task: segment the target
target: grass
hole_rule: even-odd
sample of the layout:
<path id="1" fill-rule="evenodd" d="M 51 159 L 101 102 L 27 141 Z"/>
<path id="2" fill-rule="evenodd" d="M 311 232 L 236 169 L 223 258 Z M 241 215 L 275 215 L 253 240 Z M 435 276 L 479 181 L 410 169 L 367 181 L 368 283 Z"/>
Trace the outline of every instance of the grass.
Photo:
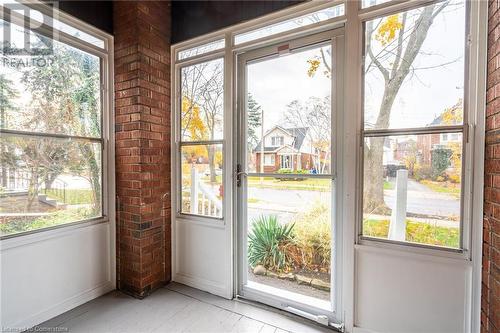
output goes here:
<path id="1" fill-rule="evenodd" d="M 390 190 L 394 189 L 395 185 L 396 184 L 386 181 L 384 181 L 384 185 L 383 186 L 384 190 Z"/>
<path id="2" fill-rule="evenodd" d="M 66 189 L 66 199 L 64 203 L 71 205 L 84 204 L 93 204 L 93 194 L 92 190 L 86 189 Z M 58 193 L 54 190 L 47 190 L 47 194 L 49 198 L 55 199 L 61 202 L 64 200 L 62 193 Z"/>
<path id="3" fill-rule="evenodd" d="M 48 216 L 36 217 L 20 217 L 5 219 L 7 221 L 0 223 L 0 234 L 3 235 L 11 234 L 28 231 L 35 230 L 58 225 L 68 223 L 74 222 L 90 218 L 96 217 L 91 208 L 80 208 L 74 209 L 62 210 L 52 213 Z"/>
<path id="4" fill-rule="evenodd" d="M 331 180 L 327 179 L 308 178 L 303 180 L 282 180 L 276 179 L 272 177 L 263 177 L 263 182 L 260 181 L 260 177 L 248 177 L 248 183 L 249 187 L 258 188 L 266 188 L 284 190 L 303 190 L 318 191 L 327 192 L 331 190 Z"/>
<path id="5" fill-rule="evenodd" d="M 436 226 L 429 224 L 407 220 L 406 237 L 406 241 L 411 242 L 431 245 L 446 246 L 444 247 L 459 248 L 459 228 L 452 228 Z M 378 220 L 368 219 L 363 221 L 363 235 L 373 237 L 384 238 L 388 238 L 389 220 Z"/>
<path id="6" fill-rule="evenodd" d="M 257 203 L 261 201 L 262 200 L 260 200 L 256 198 L 248 198 L 247 201 L 249 203 Z"/>
<path id="7" fill-rule="evenodd" d="M 443 193 L 451 195 L 456 198 L 460 198 L 460 194 L 461 188 L 460 184 L 456 183 L 446 182 L 439 182 L 428 180 L 422 180 L 419 182 L 428 187 L 432 190 L 436 192 Z"/>

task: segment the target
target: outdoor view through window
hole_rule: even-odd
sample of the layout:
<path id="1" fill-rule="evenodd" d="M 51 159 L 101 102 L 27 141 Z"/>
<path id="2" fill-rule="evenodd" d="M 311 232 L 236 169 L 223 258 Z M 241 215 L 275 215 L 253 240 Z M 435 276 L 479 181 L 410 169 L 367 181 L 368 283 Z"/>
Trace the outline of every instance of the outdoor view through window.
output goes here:
<path id="1" fill-rule="evenodd" d="M 224 94 L 223 75 L 223 59 L 217 59 L 181 68 L 181 139 L 181 213 L 220 218 L 222 214 L 222 205 L 223 187 L 222 183 L 223 169 L 222 139 L 223 135 L 223 98 Z"/>
<path id="2" fill-rule="evenodd" d="M 445 1 L 416 9 L 365 22 L 364 143 L 363 213 L 363 236 L 456 248 L 460 247 L 460 228 L 461 210 L 463 131 L 467 120 L 464 111 L 465 14 L 466 10 L 464 1 Z"/>
<path id="3" fill-rule="evenodd" d="M 25 30 L 11 23 L 9 40 L 3 40 L 3 60 L 0 66 L 0 157 L 0 235 L 4 236 L 102 216 L 102 123 L 100 88 L 100 58 L 34 32 Z M 25 54 L 12 51 L 24 46 L 25 38 L 29 38 L 31 49 L 50 46 L 45 54 Z M 1 21 L 2 32 L 9 27 L 9 22 Z"/>
<path id="4" fill-rule="evenodd" d="M 331 81 L 332 77 L 331 68 L 332 50 L 331 41 L 295 50 L 284 55 L 247 62 L 246 152 L 246 168 L 248 175 L 245 185 L 246 195 L 246 217 L 248 244 L 248 286 L 325 309 L 330 308 L 332 265 L 332 163 L 331 148 L 332 138 Z"/>

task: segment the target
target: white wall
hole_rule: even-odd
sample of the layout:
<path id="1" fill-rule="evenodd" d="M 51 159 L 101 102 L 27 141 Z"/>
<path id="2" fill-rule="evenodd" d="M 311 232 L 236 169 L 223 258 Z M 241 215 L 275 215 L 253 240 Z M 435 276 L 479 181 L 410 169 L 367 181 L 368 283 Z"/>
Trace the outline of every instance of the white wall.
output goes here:
<path id="1" fill-rule="evenodd" d="M 72 226 L 46 231 L 25 236 L 8 239 L 1 242 L 0 254 L 1 280 L 1 291 L 0 326 L 6 328 L 18 327 L 27 328 L 34 326 L 114 289 L 115 285 L 114 256 L 114 245 L 110 223 L 98 223 Z"/>
<path id="2" fill-rule="evenodd" d="M 472 270 L 470 263 L 462 259 L 456 259 L 432 256 L 412 253 L 392 251 L 365 246 L 356 246 L 356 285 L 355 308 L 355 326 L 371 331 L 388 333 L 393 332 L 426 332 L 453 333 L 466 332 L 470 316 L 467 299 Z"/>
<path id="3" fill-rule="evenodd" d="M 214 221 L 200 222 L 178 218 L 174 220 L 175 237 L 173 240 L 173 281 L 179 282 L 227 298 L 232 298 L 232 267 L 231 263 L 232 259 L 232 253 L 228 249 L 231 239 L 231 228 L 223 223 L 223 221 Z"/>

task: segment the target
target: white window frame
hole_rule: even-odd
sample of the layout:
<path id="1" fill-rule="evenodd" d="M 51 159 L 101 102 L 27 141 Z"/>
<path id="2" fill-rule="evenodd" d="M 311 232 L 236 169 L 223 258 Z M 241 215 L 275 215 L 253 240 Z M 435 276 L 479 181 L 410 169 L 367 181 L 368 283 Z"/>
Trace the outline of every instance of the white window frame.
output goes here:
<path id="1" fill-rule="evenodd" d="M 426 5 L 441 0 L 394 0 L 362 9 L 360 1 L 345 1 L 345 15 L 321 22 L 236 45 L 233 40 L 235 35 L 253 30 L 343 2 L 336 0 L 325 2 L 313 1 L 304 3 L 182 42 L 172 46 L 172 64 L 176 66 L 192 61 L 203 61 L 219 55 L 225 55 L 225 73 L 224 164 L 227 171 L 224 178 L 225 190 L 224 202 L 226 215 L 223 224 L 233 223 L 235 215 L 232 209 L 236 202 L 235 188 L 229 187 L 237 171 L 235 161 L 235 147 L 232 143 L 236 133 L 232 113 L 227 111 L 237 108 L 235 96 L 237 92 L 235 55 L 241 52 L 339 27 L 345 26 L 345 49 L 346 61 L 343 71 L 350 74 L 344 76 L 344 110 L 349 110 L 349 116 L 338 120 L 343 126 L 343 155 L 338 161 L 342 188 L 339 194 L 344 224 L 341 231 L 343 247 L 342 260 L 342 270 L 338 283 L 343 295 L 339 301 L 343 310 L 345 328 L 352 330 L 354 323 L 354 300 L 355 278 L 354 249 L 366 248 L 410 255 L 427 255 L 447 258 L 451 260 L 472 261 L 473 271 L 471 312 L 472 316 L 468 326 L 475 332 L 480 324 L 479 311 L 480 303 L 482 225 L 485 97 L 486 93 L 487 3 L 480 1 L 471 1 L 469 19 L 469 55 L 467 73 L 468 83 L 466 101 L 469 110 L 476 110 L 470 120 L 469 132 L 471 153 L 466 156 L 468 160 L 464 171 L 471 179 L 466 190 L 470 198 L 468 212 L 471 222 L 464 230 L 464 244 L 467 250 L 457 253 L 433 247 L 428 248 L 412 244 L 398 244 L 361 239 L 362 210 L 359 203 L 362 196 L 360 177 L 362 173 L 361 162 L 362 102 L 362 81 L 363 22 L 379 17 Z M 216 40 L 225 37 L 225 48 L 181 61 L 177 57 L 178 52 Z M 175 124 L 177 81 L 176 70 L 172 70 L 172 106 L 172 124 Z M 176 192 L 177 171 L 172 167 L 172 192 Z M 176 215 L 176 195 L 172 195 L 173 219 L 182 218 Z M 227 246 L 232 249 L 237 238 L 234 233 Z M 172 134 L 172 151 L 176 152 L 175 141 L 175 129 Z M 177 155 L 172 153 L 172 166 L 177 164 Z M 191 219 L 187 222 L 206 224 L 198 219 Z M 233 255 L 233 267 L 237 265 L 237 258 Z M 236 294 L 237 284 L 231 283 Z M 172 223 L 173 232 L 175 236 L 175 223 Z"/>
<path id="2" fill-rule="evenodd" d="M 91 141 L 99 141 L 102 147 L 101 164 L 102 216 L 94 218 L 70 222 L 57 225 L 24 232 L 1 236 L 0 240 L 8 242 L 9 246 L 15 244 L 22 244 L 47 238 L 75 229 L 90 225 L 101 223 L 110 223 L 110 240 L 114 249 L 114 239 L 115 227 L 114 223 L 115 219 L 115 167 L 114 102 L 114 40 L 113 36 L 62 11 L 55 7 L 51 7 L 37 0 L 33 0 L 29 2 L 22 2 L 22 4 L 46 15 L 50 15 L 63 24 L 77 29 L 95 38 L 104 41 L 104 46 L 100 47 L 60 30 L 54 29 L 53 39 L 65 44 L 100 58 L 101 100 L 101 137 Z M 33 136 L 70 138 L 75 136 L 67 135 L 56 135 L 41 133 L 28 133 L 21 131 L 6 130 L 15 134 L 33 134 Z M 16 12 L 10 12 L 11 22 L 23 26 L 24 16 Z M 4 7 L 0 4 L 0 17 L 4 18 Z M 50 27 L 42 26 L 40 30 L 50 32 Z M 114 265 L 114 250 L 112 250 L 110 262 Z"/>
<path id="3" fill-rule="evenodd" d="M 264 166 L 275 166 L 275 154 L 273 153 L 271 154 L 264 154 Z"/>
<path id="4" fill-rule="evenodd" d="M 470 132 L 473 131 L 473 124 L 469 115 L 469 104 L 465 102 L 463 109 L 463 125 L 447 125 L 431 127 L 422 126 L 414 128 L 390 129 L 364 129 L 364 109 L 361 110 L 360 148 L 359 159 L 360 157 L 358 178 L 362 186 L 359 190 L 358 208 L 359 214 L 358 222 L 359 234 L 359 243 L 368 242 L 376 242 L 428 249 L 432 249 L 456 253 L 467 258 L 470 249 L 469 244 L 471 219 L 470 210 L 472 197 L 467 193 L 470 193 L 472 179 L 471 173 L 466 170 L 474 170 L 473 161 L 469 156 L 473 154 L 473 143 L 474 139 Z M 454 133 L 458 133 L 462 134 L 462 156 L 466 156 L 462 160 L 461 190 L 460 205 L 459 245 L 457 249 L 426 244 L 393 240 L 373 237 L 363 235 L 363 192 L 364 142 L 365 138 L 377 136 L 383 137 L 420 134 L 425 135 L 431 135 L 438 132 L 441 142 L 449 142 L 449 136 Z M 468 71 L 470 65 L 468 64 L 470 48 L 468 44 L 464 41 L 464 83 L 465 87 L 464 92 L 464 101 L 470 100 L 470 85 Z M 420 2 L 416 1 L 396 11 L 391 11 L 390 14 L 398 13 L 420 8 L 435 3 L 442 2 L 439 0 L 435 1 Z M 466 34 L 463 36 L 465 41 L 469 40 L 471 23 L 469 22 L 470 16 L 470 3 L 464 0 L 465 4 Z M 368 21 L 388 15 L 390 13 L 377 13 L 376 15 L 362 20 L 363 24 Z M 364 24 L 360 31 L 364 36 Z M 364 85 L 364 76 L 363 74 L 361 84 Z M 363 103 L 364 95 L 361 95 L 361 103 Z M 446 140 L 442 139 L 446 136 Z M 364 46 L 362 49 L 364 53 Z M 372 7 L 378 7 L 378 5 Z"/>

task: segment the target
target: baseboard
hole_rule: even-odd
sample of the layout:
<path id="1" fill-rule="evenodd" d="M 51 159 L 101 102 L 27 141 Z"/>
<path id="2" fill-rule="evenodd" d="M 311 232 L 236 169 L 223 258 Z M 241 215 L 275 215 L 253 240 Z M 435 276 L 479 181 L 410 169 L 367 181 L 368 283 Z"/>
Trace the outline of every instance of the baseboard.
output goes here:
<path id="1" fill-rule="evenodd" d="M 177 273 L 173 275 L 172 281 L 180 283 L 188 286 L 194 288 L 228 299 L 232 299 L 232 295 L 229 295 L 226 286 L 213 281 L 201 278 L 195 277 L 180 273 Z"/>
<path id="2" fill-rule="evenodd" d="M 13 324 L 5 323 L 3 324 L 3 328 L 20 328 L 24 330 L 27 330 L 46 321 L 66 312 L 74 308 L 94 299 L 107 293 L 115 289 L 114 284 L 110 281 L 108 281 L 91 289 L 82 292 L 49 308 L 19 322 Z"/>
<path id="3" fill-rule="evenodd" d="M 364 328 L 356 327 L 353 328 L 353 333 L 378 333 L 378 332 Z"/>

